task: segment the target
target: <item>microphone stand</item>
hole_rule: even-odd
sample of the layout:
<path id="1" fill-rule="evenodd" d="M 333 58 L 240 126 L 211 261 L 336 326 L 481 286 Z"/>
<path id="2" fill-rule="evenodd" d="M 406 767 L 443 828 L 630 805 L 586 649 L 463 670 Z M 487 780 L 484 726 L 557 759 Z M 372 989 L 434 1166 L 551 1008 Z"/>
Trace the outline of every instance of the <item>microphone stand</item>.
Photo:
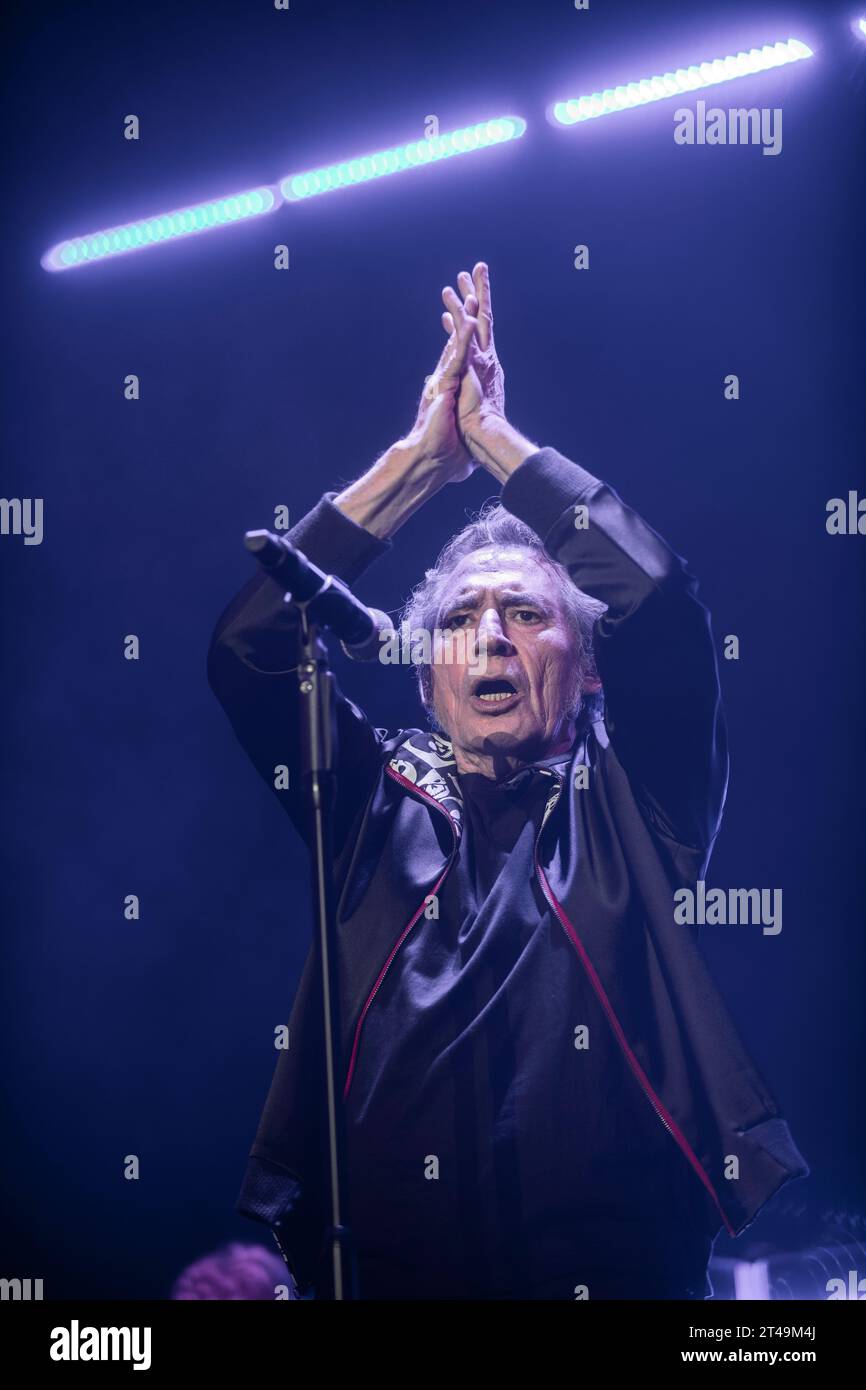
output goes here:
<path id="1" fill-rule="evenodd" d="M 313 944 L 322 991 L 325 1055 L 329 1182 L 329 1227 L 325 1237 L 330 1244 L 334 1301 L 354 1301 L 358 1296 L 356 1261 L 348 1219 L 345 1128 L 338 1069 L 342 1049 L 333 860 L 333 812 L 336 789 L 336 728 L 333 672 L 329 666 L 314 618 L 319 595 L 303 603 L 286 594 L 285 602 L 294 602 L 300 620 L 301 658 L 296 671 L 301 711 L 301 774 L 306 787 L 312 830 L 310 849 L 313 908 Z"/>
<path id="2" fill-rule="evenodd" d="M 310 853 L 313 912 L 313 964 L 322 989 L 329 1181 L 328 1207 L 330 1220 L 325 1239 L 330 1245 L 333 1301 L 355 1301 L 358 1297 L 357 1263 L 348 1217 L 345 1123 L 338 1069 L 342 1051 L 333 860 L 333 816 L 336 788 L 336 753 L 335 680 L 318 630 L 335 622 L 344 586 L 306 562 L 306 577 L 290 580 L 295 592 L 289 592 L 275 557 L 278 540 L 265 532 L 247 532 L 244 543 L 274 581 L 284 590 L 284 602 L 293 604 L 299 618 L 300 658 L 296 671 L 300 712 L 301 774 L 311 821 Z M 284 543 L 284 551 L 298 555 Z"/>

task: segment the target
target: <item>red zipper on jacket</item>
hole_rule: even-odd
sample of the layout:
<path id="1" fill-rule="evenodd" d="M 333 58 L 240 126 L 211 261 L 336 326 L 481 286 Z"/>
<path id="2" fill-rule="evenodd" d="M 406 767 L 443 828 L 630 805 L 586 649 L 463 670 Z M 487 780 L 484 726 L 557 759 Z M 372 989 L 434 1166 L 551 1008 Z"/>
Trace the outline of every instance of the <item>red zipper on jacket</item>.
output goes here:
<path id="1" fill-rule="evenodd" d="M 730 1235 L 735 1237 L 736 1231 L 728 1220 L 711 1180 L 690 1145 L 687 1139 L 655 1093 L 637 1058 L 631 1049 L 619 1020 L 578 934 L 551 889 L 540 863 L 538 852 L 541 837 L 547 817 L 545 817 L 535 842 L 534 857 L 536 873 L 544 893 L 571 942 L 612 1027 L 618 1042 L 633 1072 L 659 1118 L 687 1159 L 713 1200 Z"/>
<path id="2" fill-rule="evenodd" d="M 534 864 L 542 890 L 571 942 L 612 1027 L 618 1042 L 632 1070 L 658 1117 L 679 1147 L 711 1197 L 729 1234 L 734 1237 L 736 1233 L 725 1213 L 710 1179 L 682 1132 L 656 1095 L 638 1060 L 631 1049 L 610 1001 L 577 933 L 552 891 L 540 863 L 538 852 L 541 837 L 552 805 L 542 820 L 534 847 Z M 431 891 L 425 898 L 397 939 L 386 960 L 365 1003 L 357 1023 L 343 1095 L 344 1102 L 348 1095 L 355 1068 L 363 1023 L 386 974 L 401 945 L 423 911 L 428 896 L 436 893 L 453 865 L 453 857 L 448 863 Z M 397 782 L 445 815 L 457 843 L 457 830 L 449 813 L 434 799 L 400 774 L 387 767 L 386 771 Z M 555 778 L 562 784 L 558 774 L 552 773 Z"/>
<path id="3" fill-rule="evenodd" d="M 363 1007 L 356 1026 L 350 1060 L 344 1087 L 343 1100 L 347 1099 L 356 1063 L 362 1028 L 368 1012 L 393 960 L 405 939 L 419 918 L 427 902 L 427 898 L 436 894 L 453 864 L 453 847 L 452 855 L 435 884 L 398 937 L 385 962 Z M 459 836 L 451 816 L 441 805 L 402 775 L 387 767 L 388 774 L 409 790 L 424 799 L 446 817 L 453 833 L 455 847 Z"/>

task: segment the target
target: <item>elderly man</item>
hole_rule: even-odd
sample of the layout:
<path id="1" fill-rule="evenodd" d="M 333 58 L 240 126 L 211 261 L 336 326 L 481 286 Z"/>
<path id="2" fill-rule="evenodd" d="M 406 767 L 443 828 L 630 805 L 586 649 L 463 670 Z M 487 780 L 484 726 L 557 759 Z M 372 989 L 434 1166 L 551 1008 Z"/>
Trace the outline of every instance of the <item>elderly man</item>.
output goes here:
<path id="1" fill-rule="evenodd" d="M 411 627 L 468 634 L 417 674 L 429 728 L 374 729 L 355 705 L 338 694 L 339 770 L 335 831 L 350 1219 L 357 1243 L 362 1297 L 378 1299 L 706 1298 L 708 1257 L 719 1229 L 738 1234 L 784 1183 L 808 1172 L 772 1097 L 744 1049 L 704 966 L 692 931 L 674 920 L 674 892 L 702 878 L 718 828 L 727 780 L 727 751 L 710 623 L 684 563 L 607 485 L 551 448 L 538 448 L 508 423 L 494 342 L 488 269 L 481 263 L 443 291 L 446 348 L 423 393 L 415 425 L 366 474 L 338 495 L 329 491 L 289 536 L 317 565 L 351 583 L 390 545 L 390 537 L 435 491 L 483 466 L 502 487 L 501 501 L 453 538 L 413 593 L 403 616 Z M 328 1297 L 328 1262 L 323 1257 L 326 1170 L 319 993 L 311 954 L 289 1020 L 291 1047 L 281 1055 L 248 1164 L 237 1209 L 270 1225 L 301 1289 Z M 212 640 L 208 677 L 248 755 L 273 789 L 276 765 L 299 766 L 296 618 L 271 579 L 256 575 L 223 614 Z M 308 834 L 299 777 L 275 794 L 302 834 Z"/>

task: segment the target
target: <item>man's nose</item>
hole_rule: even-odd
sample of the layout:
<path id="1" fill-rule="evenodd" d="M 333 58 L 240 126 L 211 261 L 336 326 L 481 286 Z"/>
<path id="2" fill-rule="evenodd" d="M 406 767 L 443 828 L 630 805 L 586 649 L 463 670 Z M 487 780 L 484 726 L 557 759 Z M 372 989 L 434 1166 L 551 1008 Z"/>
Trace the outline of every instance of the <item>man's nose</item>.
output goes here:
<path id="1" fill-rule="evenodd" d="M 476 632 L 475 651 L 476 658 L 480 653 L 480 649 L 484 646 L 488 655 L 505 653 L 512 651 L 512 643 L 503 631 L 498 612 L 495 608 L 490 608 L 481 615 Z"/>

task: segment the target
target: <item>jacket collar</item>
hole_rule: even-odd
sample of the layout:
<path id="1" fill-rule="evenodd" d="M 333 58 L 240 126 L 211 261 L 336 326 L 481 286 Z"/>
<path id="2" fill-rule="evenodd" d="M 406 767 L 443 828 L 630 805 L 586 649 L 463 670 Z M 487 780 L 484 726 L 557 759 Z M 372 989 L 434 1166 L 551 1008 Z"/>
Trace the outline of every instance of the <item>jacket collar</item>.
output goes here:
<path id="1" fill-rule="evenodd" d="M 463 798 L 452 742 L 440 735 L 427 731 L 412 731 L 410 736 L 398 747 L 387 767 L 405 782 L 409 782 L 419 791 L 435 801 L 447 812 L 459 834 L 463 825 Z M 515 789 L 538 772 L 553 778 L 557 785 L 545 810 L 545 819 L 558 798 L 562 778 L 578 744 L 585 737 L 582 720 L 571 750 L 531 763 L 503 780 L 498 785 Z"/>
<path id="2" fill-rule="evenodd" d="M 457 768 L 451 742 L 437 734 L 415 730 L 399 747 L 388 763 L 388 769 L 435 801 L 448 813 L 458 832 L 462 829 L 462 811 L 463 799 L 457 775 Z"/>

